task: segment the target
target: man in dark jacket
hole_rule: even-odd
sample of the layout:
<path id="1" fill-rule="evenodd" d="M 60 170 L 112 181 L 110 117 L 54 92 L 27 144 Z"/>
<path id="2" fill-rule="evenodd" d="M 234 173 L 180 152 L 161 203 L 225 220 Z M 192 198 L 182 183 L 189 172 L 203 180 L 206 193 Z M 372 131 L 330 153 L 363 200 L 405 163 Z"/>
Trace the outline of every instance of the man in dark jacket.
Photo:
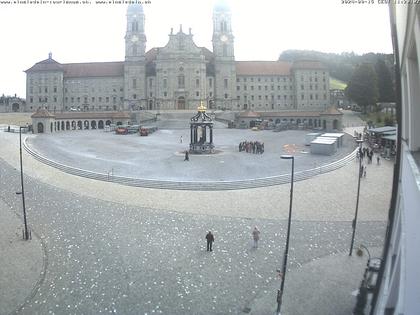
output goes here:
<path id="1" fill-rule="evenodd" d="M 212 251 L 212 244 L 214 241 L 214 237 L 210 230 L 206 236 L 207 244 L 207 251 Z"/>

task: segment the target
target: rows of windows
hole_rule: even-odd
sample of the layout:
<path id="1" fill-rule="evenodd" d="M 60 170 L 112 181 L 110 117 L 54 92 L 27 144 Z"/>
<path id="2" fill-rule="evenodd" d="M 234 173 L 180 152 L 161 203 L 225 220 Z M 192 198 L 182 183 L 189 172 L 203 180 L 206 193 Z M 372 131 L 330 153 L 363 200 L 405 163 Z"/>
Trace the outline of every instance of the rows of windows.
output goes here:
<path id="1" fill-rule="evenodd" d="M 83 101 L 83 103 L 86 104 L 90 101 L 92 103 L 98 102 L 101 103 L 104 101 L 107 103 L 108 103 L 112 100 L 113 104 L 117 103 L 118 96 L 112 96 L 112 98 L 108 97 L 90 97 L 84 96 L 83 99 L 80 97 L 67 97 L 67 95 L 64 99 L 64 102 L 67 103 L 76 103 L 74 102 L 81 103 L 82 99 Z M 123 102 L 124 98 L 123 97 L 119 97 L 120 102 Z"/>
<path id="2" fill-rule="evenodd" d="M 81 92 L 85 93 L 89 93 L 89 89 L 88 86 L 82 86 L 84 87 L 76 86 L 72 86 L 71 88 L 65 87 L 64 89 L 64 93 L 73 93 L 77 94 Z M 95 93 L 95 92 L 110 91 L 111 89 L 110 87 L 104 86 L 106 87 L 99 86 L 96 90 L 93 86 L 90 90 L 90 92 Z M 118 87 L 113 87 L 112 90 L 112 92 L 116 93 L 119 88 L 120 93 L 124 91 L 123 87 L 117 88 Z"/>
<path id="3" fill-rule="evenodd" d="M 38 103 L 44 103 L 48 102 L 49 99 L 48 96 L 39 96 L 38 99 Z M 58 97 L 56 96 L 54 96 L 50 99 L 55 103 L 59 102 L 58 101 Z M 29 97 L 29 102 L 32 103 L 34 103 L 34 97 L 32 96 Z"/>
<path id="4" fill-rule="evenodd" d="M 266 99 L 267 101 L 270 97 L 271 100 L 278 99 L 276 100 L 281 100 L 281 99 L 285 100 L 289 99 L 293 101 L 294 97 L 293 95 L 277 95 L 277 97 L 274 96 L 276 95 L 259 95 L 255 96 L 253 95 L 249 95 L 250 99 L 253 100 L 255 99 L 262 100 L 264 96 L 265 101 Z M 238 94 L 237 99 L 240 100 L 241 98 L 240 94 L 239 96 Z M 245 94 L 244 99 L 248 99 L 248 95 L 246 95 Z"/>
<path id="5" fill-rule="evenodd" d="M 47 93 L 52 91 L 53 93 L 57 93 L 58 88 L 56 87 L 58 86 L 53 86 L 50 90 L 48 86 L 38 86 L 38 93 Z M 29 92 L 30 94 L 34 94 L 34 87 L 32 86 L 29 87 Z"/>
<path id="6" fill-rule="evenodd" d="M 310 100 L 314 100 L 312 99 L 318 100 L 318 94 L 310 94 L 309 97 Z M 323 95 L 323 99 L 325 100 L 327 99 L 327 95 L 325 92 Z M 301 100 L 304 100 L 305 98 L 305 94 L 301 94 Z"/>
<path id="7" fill-rule="evenodd" d="M 270 91 L 279 90 L 293 90 L 293 86 L 291 85 L 282 85 L 284 86 L 276 85 L 278 86 L 270 85 L 272 86 L 265 85 L 264 88 L 265 91 L 272 90 Z M 248 90 L 248 86 L 247 85 L 243 85 L 243 90 L 246 91 Z M 255 86 L 253 85 L 249 86 L 249 87 L 251 91 L 255 90 Z M 259 91 L 263 90 L 263 86 L 259 85 L 257 87 Z M 241 88 L 239 85 L 236 87 L 238 92 L 242 89 Z"/>
<path id="8" fill-rule="evenodd" d="M 261 107 L 265 106 L 266 108 L 277 109 L 284 108 L 288 108 L 291 109 L 295 105 L 286 103 L 287 104 L 277 104 L 273 103 L 269 104 L 267 103 L 263 104 L 259 103 L 259 104 L 252 103 L 250 104 L 246 103 L 244 104 L 238 104 L 237 107 L 240 108 L 242 108 L 241 107 L 245 109 L 249 107 Z"/>
<path id="9" fill-rule="evenodd" d="M 293 82 L 293 77 L 289 76 L 273 77 L 266 76 L 264 77 L 237 77 L 236 81 L 237 83 L 242 82 Z"/>

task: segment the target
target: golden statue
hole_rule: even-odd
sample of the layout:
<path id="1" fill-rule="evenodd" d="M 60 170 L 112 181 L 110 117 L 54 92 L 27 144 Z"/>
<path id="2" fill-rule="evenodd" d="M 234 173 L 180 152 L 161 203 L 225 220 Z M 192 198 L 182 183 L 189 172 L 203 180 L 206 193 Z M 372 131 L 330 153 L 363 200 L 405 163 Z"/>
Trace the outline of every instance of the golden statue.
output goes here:
<path id="1" fill-rule="evenodd" d="M 206 107 L 204 105 L 202 100 L 200 103 L 200 106 L 198 108 L 198 112 L 205 112 L 206 111 Z"/>

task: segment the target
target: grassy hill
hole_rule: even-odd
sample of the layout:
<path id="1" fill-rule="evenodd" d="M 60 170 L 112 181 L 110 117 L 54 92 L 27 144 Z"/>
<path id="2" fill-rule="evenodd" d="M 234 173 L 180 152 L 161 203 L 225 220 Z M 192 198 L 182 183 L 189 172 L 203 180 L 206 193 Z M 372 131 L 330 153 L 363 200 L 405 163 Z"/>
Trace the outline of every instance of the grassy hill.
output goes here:
<path id="1" fill-rule="evenodd" d="M 346 87 L 347 85 L 348 84 L 340 80 L 336 79 L 332 77 L 330 77 L 330 89 L 335 89 L 344 90 Z"/>

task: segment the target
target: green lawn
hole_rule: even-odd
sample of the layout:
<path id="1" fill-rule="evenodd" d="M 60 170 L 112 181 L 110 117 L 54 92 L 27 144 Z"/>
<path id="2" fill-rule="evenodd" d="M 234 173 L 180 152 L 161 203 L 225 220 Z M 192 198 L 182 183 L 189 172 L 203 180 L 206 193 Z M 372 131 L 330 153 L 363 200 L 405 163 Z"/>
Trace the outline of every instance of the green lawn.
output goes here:
<path id="1" fill-rule="evenodd" d="M 330 77 L 330 89 L 335 89 L 344 90 L 346 88 L 347 84 L 344 82 L 339 80 L 332 77 Z"/>

